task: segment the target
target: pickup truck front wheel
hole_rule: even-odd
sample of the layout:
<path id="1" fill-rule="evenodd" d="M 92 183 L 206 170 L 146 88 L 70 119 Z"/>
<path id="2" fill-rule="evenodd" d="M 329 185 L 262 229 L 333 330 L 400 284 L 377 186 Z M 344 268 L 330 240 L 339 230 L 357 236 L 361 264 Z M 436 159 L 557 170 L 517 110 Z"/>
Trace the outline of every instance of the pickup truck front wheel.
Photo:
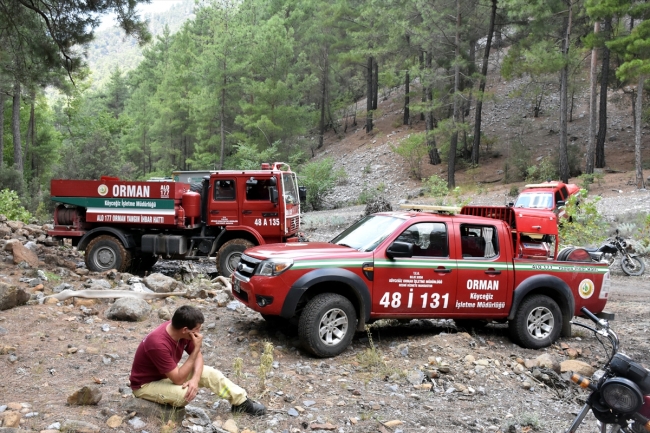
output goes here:
<path id="1" fill-rule="evenodd" d="M 315 297 L 308 302 L 301 314 L 298 327 L 300 340 L 308 351 L 319 357 L 332 357 L 341 353 L 348 347 L 356 329 L 357 316 L 354 307 L 348 299 L 340 295 L 332 293 L 324 293 Z"/>
<path id="2" fill-rule="evenodd" d="M 558 305 L 554 300 L 547 296 L 541 295 L 534 295 L 525 299 L 519 306 L 514 318 L 509 324 L 509 331 L 511 339 L 516 343 L 526 348 L 537 349 L 549 346 L 559 338 L 562 326 L 562 313 Z"/>

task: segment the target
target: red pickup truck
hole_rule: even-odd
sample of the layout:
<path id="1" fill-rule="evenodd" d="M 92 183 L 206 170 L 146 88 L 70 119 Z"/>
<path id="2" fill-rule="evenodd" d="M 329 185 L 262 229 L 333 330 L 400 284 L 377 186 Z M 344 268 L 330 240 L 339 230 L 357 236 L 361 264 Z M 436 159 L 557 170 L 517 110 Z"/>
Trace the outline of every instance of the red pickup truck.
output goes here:
<path id="1" fill-rule="evenodd" d="M 355 331 L 364 331 L 365 325 L 384 318 L 405 319 L 448 318 L 508 322 L 511 339 L 524 347 L 537 348 L 548 346 L 561 336 L 571 335 L 571 320 L 583 306 L 596 313 L 603 312 L 607 299 L 610 285 L 608 264 L 591 262 L 587 251 L 576 249 L 562 261 L 558 261 L 557 216 L 550 211 L 504 207 L 465 206 L 456 214 L 445 208 L 379 213 L 364 217 L 328 243 L 290 243 L 262 245 L 245 251 L 233 276 L 233 295 L 268 320 L 297 320 L 299 336 L 306 349 L 318 357 L 336 356 L 347 348 Z"/>
<path id="2" fill-rule="evenodd" d="M 564 213 L 563 208 L 570 196 L 578 193 L 580 189 L 576 184 L 566 184 L 562 182 L 555 182 L 551 181 L 537 184 L 527 184 L 518 197 L 514 205 L 515 209 L 516 208 L 548 209 L 563 217 Z"/>

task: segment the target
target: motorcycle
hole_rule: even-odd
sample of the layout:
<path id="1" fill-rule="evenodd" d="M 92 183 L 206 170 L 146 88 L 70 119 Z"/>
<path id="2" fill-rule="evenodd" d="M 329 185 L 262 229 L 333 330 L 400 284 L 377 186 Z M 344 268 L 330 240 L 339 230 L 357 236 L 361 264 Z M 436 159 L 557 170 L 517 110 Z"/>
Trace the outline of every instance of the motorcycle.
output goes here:
<path id="1" fill-rule="evenodd" d="M 619 339 L 615 332 L 611 329 L 607 320 L 600 319 L 583 306 L 581 310 L 584 315 L 595 323 L 595 327 L 590 326 L 583 323 L 572 321 L 572 323 L 590 330 L 595 333 L 598 340 L 605 346 L 600 337 L 608 338 L 612 348 L 610 357 L 602 369 L 598 371 L 589 379 L 576 374 L 572 375 L 571 380 L 583 388 L 589 389 L 591 393 L 587 398 L 585 404 L 573 422 L 567 433 L 575 433 L 584 420 L 587 414 L 591 411 L 600 424 L 600 433 L 638 433 L 650 431 L 650 372 L 641 365 L 619 351 Z"/>
<path id="2" fill-rule="evenodd" d="M 599 248 L 585 248 L 593 260 L 598 261 L 606 261 L 611 267 L 619 253 L 621 256 L 621 267 L 624 273 L 630 276 L 639 276 L 643 274 L 645 269 L 644 261 L 640 258 L 638 254 L 629 254 L 627 242 L 620 236 L 617 229 L 615 237 L 607 239 Z"/>

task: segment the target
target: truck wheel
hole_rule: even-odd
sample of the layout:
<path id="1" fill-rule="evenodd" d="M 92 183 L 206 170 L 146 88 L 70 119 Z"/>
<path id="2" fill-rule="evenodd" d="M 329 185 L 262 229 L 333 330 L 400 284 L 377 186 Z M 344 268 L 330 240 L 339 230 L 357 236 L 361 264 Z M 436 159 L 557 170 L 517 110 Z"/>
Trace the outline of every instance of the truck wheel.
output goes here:
<path id="1" fill-rule="evenodd" d="M 643 274 L 645 269 L 644 262 L 638 257 L 631 257 L 628 259 L 625 255 L 621 259 L 621 267 L 624 273 L 630 276 L 639 276 Z"/>
<path id="2" fill-rule="evenodd" d="M 307 303 L 300 316 L 298 329 L 300 340 L 308 351 L 319 357 L 332 357 L 341 353 L 348 347 L 356 329 L 357 321 L 356 312 L 351 302 L 346 298 L 340 295 L 332 293 L 324 293 L 313 298 Z"/>
<path id="3" fill-rule="evenodd" d="M 130 269 L 132 258 L 131 252 L 127 250 L 117 238 L 109 235 L 101 235 L 90 241 L 85 251 L 85 262 L 88 269 L 94 272 L 103 272 L 111 269 L 115 269 L 120 272 L 126 272 Z"/>
<path id="4" fill-rule="evenodd" d="M 235 271 L 240 259 L 242 253 L 248 248 L 254 246 L 253 243 L 245 239 L 234 239 L 223 244 L 218 253 L 217 260 L 217 269 L 220 275 L 229 278 L 234 271 Z"/>
<path id="5" fill-rule="evenodd" d="M 541 295 L 535 295 L 527 298 L 520 304 L 513 320 L 509 322 L 509 331 L 511 339 L 516 343 L 526 348 L 537 349 L 549 346 L 559 338 L 562 326 L 562 313 L 557 303 L 552 299 L 547 296 Z"/>

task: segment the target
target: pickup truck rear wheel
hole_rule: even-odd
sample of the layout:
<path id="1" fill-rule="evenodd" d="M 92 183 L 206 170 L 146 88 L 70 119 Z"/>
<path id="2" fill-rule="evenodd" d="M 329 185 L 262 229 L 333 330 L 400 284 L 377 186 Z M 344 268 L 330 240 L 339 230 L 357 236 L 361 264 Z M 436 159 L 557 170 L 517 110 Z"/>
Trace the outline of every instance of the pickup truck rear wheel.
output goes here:
<path id="1" fill-rule="evenodd" d="M 534 295 L 525 299 L 519 306 L 514 318 L 509 324 L 509 331 L 511 339 L 516 343 L 526 348 L 537 349 L 549 346 L 559 338 L 562 326 L 562 313 L 557 303 L 549 297 L 544 295 Z"/>
<path id="2" fill-rule="evenodd" d="M 119 272 L 126 272 L 131 268 L 132 255 L 131 251 L 127 250 L 117 238 L 109 235 L 101 235 L 90 241 L 85 250 L 85 262 L 88 269 L 94 272 L 103 272 L 111 269 L 115 269 Z"/>
<path id="3" fill-rule="evenodd" d="M 340 295 L 332 293 L 324 293 L 315 297 L 308 302 L 303 310 L 299 320 L 299 338 L 307 350 L 318 357 L 333 357 L 343 352 L 348 346 L 355 332 L 357 321 L 356 312 L 351 302 L 346 298 Z"/>
<path id="4" fill-rule="evenodd" d="M 254 246 L 253 243 L 245 239 L 233 239 L 223 244 L 218 253 L 217 260 L 217 269 L 220 275 L 229 278 L 236 269 L 242 254 L 246 249 Z"/>

